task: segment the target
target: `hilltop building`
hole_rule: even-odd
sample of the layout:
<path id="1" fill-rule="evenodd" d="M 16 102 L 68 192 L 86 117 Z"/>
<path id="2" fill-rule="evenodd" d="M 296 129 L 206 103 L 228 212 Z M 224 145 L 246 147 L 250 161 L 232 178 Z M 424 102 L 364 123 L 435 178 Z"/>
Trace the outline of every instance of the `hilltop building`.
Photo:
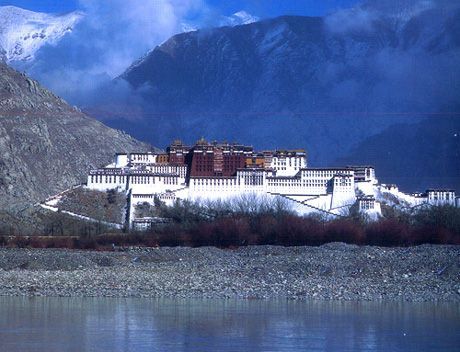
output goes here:
<path id="1" fill-rule="evenodd" d="M 430 189 L 426 191 L 426 195 L 430 204 L 439 205 L 451 205 L 455 206 L 456 204 L 456 200 L 455 191 L 450 189 Z"/>
<path id="2" fill-rule="evenodd" d="M 194 146 L 187 146 L 177 139 L 166 149 L 166 153 L 141 153 L 117 154 L 113 163 L 102 168 L 89 171 L 87 182 L 87 188 L 102 191 L 113 189 L 126 192 L 129 199 L 129 208 L 126 221 L 132 226 L 140 223 L 144 227 L 149 220 L 145 218 L 136 218 L 135 206 L 144 202 L 154 205 L 156 199 L 171 206 L 177 199 L 200 200 L 213 200 L 234 198 L 249 193 L 269 197 L 282 197 L 300 214 L 307 214 L 311 212 L 321 212 L 333 216 L 346 215 L 351 206 L 357 204 L 359 211 L 378 216 L 381 212 L 379 200 L 385 194 L 404 196 L 408 203 L 416 205 L 425 204 L 456 204 L 455 192 L 451 190 L 429 190 L 423 195 L 403 195 L 395 185 L 379 185 L 374 168 L 370 166 L 349 166 L 334 168 L 312 168 L 307 166 L 307 153 L 304 149 L 290 150 L 280 150 L 256 152 L 253 147 L 236 143 L 227 143 L 209 142 L 201 138 Z"/>

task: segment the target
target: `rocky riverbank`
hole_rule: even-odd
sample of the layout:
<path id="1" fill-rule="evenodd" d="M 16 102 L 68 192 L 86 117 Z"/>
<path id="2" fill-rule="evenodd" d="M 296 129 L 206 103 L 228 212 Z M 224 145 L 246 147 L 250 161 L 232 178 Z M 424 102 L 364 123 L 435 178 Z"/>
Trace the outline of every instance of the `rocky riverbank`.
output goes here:
<path id="1" fill-rule="evenodd" d="M 288 247 L 258 246 L 227 250 L 207 247 L 199 248 L 133 248 L 108 252 L 84 251 L 57 249 L 0 249 L 0 295 L 19 296 L 88 296 L 111 297 L 156 297 L 265 298 L 284 297 L 292 299 L 440 301 L 460 302 L 460 247 L 427 245 L 405 248 L 360 247 L 338 243 L 334 243 L 316 247 Z"/>

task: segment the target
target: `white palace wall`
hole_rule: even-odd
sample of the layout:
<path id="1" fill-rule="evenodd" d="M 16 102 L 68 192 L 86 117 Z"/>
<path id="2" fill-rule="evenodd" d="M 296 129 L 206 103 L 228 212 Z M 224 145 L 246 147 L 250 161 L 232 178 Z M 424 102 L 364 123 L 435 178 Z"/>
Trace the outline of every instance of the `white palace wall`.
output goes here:
<path id="1" fill-rule="evenodd" d="M 87 188 L 103 191 L 114 189 L 127 192 L 129 196 L 131 219 L 134 214 L 134 205 L 145 202 L 153 204 L 155 197 L 171 206 L 176 199 L 203 200 L 227 200 L 249 194 L 272 197 L 282 196 L 299 214 L 307 214 L 317 211 L 340 215 L 345 213 L 347 209 L 357 201 L 357 196 L 373 196 L 379 202 L 385 192 L 403 194 L 394 188 L 376 186 L 375 173 L 373 167 L 315 168 L 306 168 L 306 159 L 302 154 L 274 156 L 267 168 L 258 167 L 238 169 L 235 176 L 224 177 L 220 176 L 207 177 L 187 176 L 187 165 L 177 165 L 157 162 L 157 156 L 152 153 L 133 153 L 131 154 L 117 154 L 114 163 L 104 168 L 90 171 L 87 180 Z M 429 193 L 433 202 L 455 201 L 455 193 L 435 193 Z M 427 202 L 428 196 L 404 195 L 409 204 L 416 204 Z"/>

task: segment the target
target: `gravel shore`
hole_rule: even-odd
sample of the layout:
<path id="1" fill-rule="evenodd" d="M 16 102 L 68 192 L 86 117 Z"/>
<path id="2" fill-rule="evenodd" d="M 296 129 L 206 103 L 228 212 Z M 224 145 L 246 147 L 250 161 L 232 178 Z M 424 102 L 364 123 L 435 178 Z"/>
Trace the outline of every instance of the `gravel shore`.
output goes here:
<path id="1" fill-rule="evenodd" d="M 133 248 L 110 252 L 83 251 L 58 249 L 0 249 L 0 295 L 18 296 L 136 297 L 152 297 L 267 298 L 313 299 L 334 300 L 376 300 L 439 301 L 460 302 L 460 246 L 438 246 L 428 245 L 406 248 L 361 247 L 339 243 L 333 243 L 317 247 L 286 247 L 264 246 L 244 247 L 233 250 L 223 250 L 209 247 L 199 248 Z"/>

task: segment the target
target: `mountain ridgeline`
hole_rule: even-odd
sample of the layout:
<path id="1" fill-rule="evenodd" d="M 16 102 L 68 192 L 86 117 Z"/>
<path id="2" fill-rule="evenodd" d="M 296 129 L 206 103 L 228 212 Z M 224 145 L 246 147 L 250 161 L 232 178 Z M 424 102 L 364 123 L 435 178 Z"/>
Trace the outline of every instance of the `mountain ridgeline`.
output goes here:
<path id="1" fill-rule="evenodd" d="M 261 148 L 290 147 L 307 147 L 312 165 L 332 165 L 346 157 L 363 141 L 398 123 L 416 124 L 432 112 L 452 111 L 457 104 L 460 78 L 460 10 L 445 12 L 439 9 L 429 9 L 404 18 L 381 14 L 361 23 L 352 18 L 335 15 L 322 18 L 285 16 L 240 26 L 208 29 L 179 34 L 154 49 L 134 64 L 116 80 L 111 88 L 116 92 L 117 99 L 106 110 L 103 103 L 88 110 L 106 120 L 109 125 L 123 129 L 137 137 L 163 146 L 176 136 L 193 143 L 200 136 L 217 139 L 238 140 Z M 415 162 L 429 167 L 429 155 L 415 154 Z M 382 172 L 389 174 L 394 163 L 399 163 L 397 154 Z M 374 147 L 384 151 L 392 141 L 385 140 Z M 412 140 L 414 150 L 419 147 L 420 140 Z M 347 158 L 351 163 L 360 159 Z M 108 102 L 114 95 L 108 92 Z"/>
<path id="2" fill-rule="evenodd" d="M 5 211 L 15 216 L 34 203 L 84 181 L 89 168 L 98 167 L 109 162 L 113 157 L 114 153 L 122 151 L 147 150 L 149 146 L 137 141 L 123 132 L 109 128 L 98 121 L 87 116 L 69 105 L 61 99 L 42 87 L 35 81 L 0 62 L 0 220 L 6 220 Z"/>

